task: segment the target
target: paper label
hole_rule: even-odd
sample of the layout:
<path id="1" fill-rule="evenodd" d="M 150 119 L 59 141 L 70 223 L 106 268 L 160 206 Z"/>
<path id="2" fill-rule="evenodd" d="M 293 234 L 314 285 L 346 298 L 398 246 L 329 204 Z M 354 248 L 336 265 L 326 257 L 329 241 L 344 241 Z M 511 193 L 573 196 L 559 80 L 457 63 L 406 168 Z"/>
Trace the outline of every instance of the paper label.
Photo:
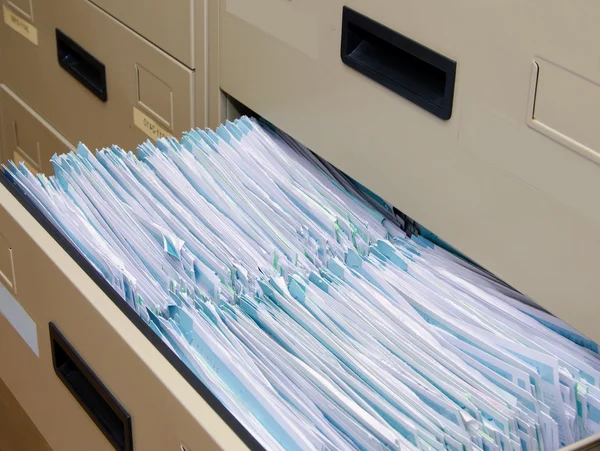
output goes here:
<path id="1" fill-rule="evenodd" d="M 0 284 L 0 312 L 14 328 L 17 332 L 29 346 L 35 354 L 39 357 L 39 349 L 36 324 L 20 304 L 5 287 L 3 284 Z"/>
<path id="2" fill-rule="evenodd" d="M 34 44 L 38 46 L 38 31 L 32 24 L 25 20 L 20 17 L 16 14 L 9 8 L 5 5 L 3 5 L 4 19 L 5 23 L 11 28 L 27 39 Z"/>
<path id="3" fill-rule="evenodd" d="M 163 128 L 155 121 L 149 117 L 144 113 L 138 109 L 134 107 L 133 109 L 134 123 L 137 127 L 141 129 L 145 134 L 156 141 L 157 139 L 167 137 L 171 137 L 172 133 L 168 132 Z"/>

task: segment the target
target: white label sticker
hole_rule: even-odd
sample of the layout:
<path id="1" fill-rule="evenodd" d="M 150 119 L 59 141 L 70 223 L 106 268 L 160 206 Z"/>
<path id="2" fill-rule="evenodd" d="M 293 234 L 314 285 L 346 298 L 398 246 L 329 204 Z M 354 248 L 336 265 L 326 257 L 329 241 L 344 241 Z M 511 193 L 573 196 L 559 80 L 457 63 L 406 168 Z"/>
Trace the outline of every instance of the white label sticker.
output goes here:
<path id="1" fill-rule="evenodd" d="M 38 44 L 38 31 L 32 24 L 25 20 L 20 17 L 9 8 L 5 5 L 3 5 L 4 19 L 5 23 L 14 30 L 37 46 Z"/>
<path id="2" fill-rule="evenodd" d="M 3 284 L 0 284 L 0 314 L 4 316 L 33 351 L 39 358 L 39 348 L 37 334 L 37 328 L 36 324 L 33 320 L 27 313 L 21 305 L 6 288 Z"/>
<path id="3" fill-rule="evenodd" d="M 155 121 L 149 117 L 144 113 L 138 109 L 134 107 L 133 109 L 134 123 L 137 127 L 141 129 L 145 134 L 156 141 L 157 139 L 167 137 L 171 137 L 172 133 L 169 132 L 163 128 Z"/>

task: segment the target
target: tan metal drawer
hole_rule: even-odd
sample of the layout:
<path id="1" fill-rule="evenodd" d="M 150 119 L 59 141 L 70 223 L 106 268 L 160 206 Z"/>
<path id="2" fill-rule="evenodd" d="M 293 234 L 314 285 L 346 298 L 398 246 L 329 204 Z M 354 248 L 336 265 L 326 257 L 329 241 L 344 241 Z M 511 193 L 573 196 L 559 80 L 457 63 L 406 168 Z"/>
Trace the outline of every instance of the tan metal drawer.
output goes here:
<path id="1" fill-rule="evenodd" d="M 16 162 L 23 161 L 31 171 L 53 174 L 50 158 L 56 153 L 65 153 L 75 149 L 72 145 L 22 100 L 4 85 L 0 85 L 0 115 L 1 119 L 0 136 L 2 140 L 1 148 L 2 148 L 1 161 L 5 163 L 9 160 Z"/>
<path id="2" fill-rule="evenodd" d="M 194 72 L 90 2 L 77 0 L 32 0 L 35 22 L 38 34 L 38 45 L 34 46 L 11 28 L 4 24 L 0 38 L 7 43 L 3 53 L 6 66 L 3 74 L 4 82 L 71 142 L 82 141 L 94 148 L 116 144 L 131 150 L 148 137 L 154 138 L 170 134 L 178 135 L 195 125 L 195 87 Z"/>
<path id="3" fill-rule="evenodd" d="M 183 63 L 190 68 L 195 68 L 194 47 L 194 36 L 195 28 L 194 17 L 195 11 L 201 12 L 204 7 L 204 0 L 131 0 L 127 1 L 117 0 L 90 0 L 104 10 Z M 196 34 L 201 37 L 201 33 Z"/>

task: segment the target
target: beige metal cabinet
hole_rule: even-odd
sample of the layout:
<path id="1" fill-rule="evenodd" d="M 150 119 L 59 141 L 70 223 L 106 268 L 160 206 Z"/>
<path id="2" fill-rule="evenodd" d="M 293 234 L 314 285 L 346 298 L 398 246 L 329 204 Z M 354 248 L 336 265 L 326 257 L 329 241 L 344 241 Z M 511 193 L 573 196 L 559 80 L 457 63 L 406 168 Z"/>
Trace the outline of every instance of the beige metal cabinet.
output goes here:
<path id="1" fill-rule="evenodd" d="M 401 0 L 330 0 L 209 0 L 205 6 L 189 2 L 193 17 L 191 50 L 176 43 L 187 42 L 188 24 L 180 21 L 187 2 L 149 2 L 156 11 L 146 11 L 147 24 L 134 14 L 136 2 L 64 0 L 2 0 L 37 29 L 38 45 L 3 21 L 0 30 L 4 57 L 2 103 L 12 104 L 2 115 L 1 135 L 9 143 L 11 116 L 27 125 L 33 116 L 49 131 L 54 127 L 71 142 L 82 140 L 94 148 L 115 143 L 130 149 L 148 136 L 135 123 L 151 134 L 182 131 L 209 118 L 212 125 L 236 112 L 225 99 L 225 92 L 296 138 L 582 332 L 599 342 L 596 268 L 600 267 L 600 210 L 594 207 L 600 181 L 597 159 L 594 104 L 600 79 L 597 56 L 599 5 L 591 0 L 567 3 L 557 0 L 507 1 L 493 6 L 472 0 L 460 2 Z M 79 358 L 97 376 L 131 419 L 134 448 L 145 450 L 237 450 L 256 446 L 256 442 L 128 308 L 7 182 L 0 178 L 0 298 L 17 312 L 21 327 L 9 327 L 9 319 L 0 314 L 0 355 L 11 365 L 0 365 L 0 375 L 54 450 L 110 449 L 110 444 L 56 375 L 50 336 L 50 322 L 56 326 Z M 106 103 L 58 64 L 56 44 L 56 28 L 105 67 Z M 397 32 L 456 65 L 431 57 L 425 66 L 414 60 L 415 45 L 399 49 L 375 44 L 392 41 Z M 371 19 L 344 22 L 344 5 Z M 199 47 L 198 26 L 207 20 L 208 47 Z M 570 446 L 571 450 L 598 447 L 598 436 Z M 405 79 L 401 87 L 389 84 L 399 73 L 413 83 L 413 96 Z M 412 77 L 390 61 L 400 59 L 419 76 Z M 174 32 L 154 25 L 163 23 L 182 28 Z M 170 4 L 177 21 L 166 16 Z M 452 103 L 447 96 L 453 75 Z M 435 105 L 424 109 L 423 100 Z"/>
<path id="2" fill-rule="evenodd" d="M 0 103 L 1 121 L 0 132 L 2 155 L 2 161 L 24 162 L 27 167 L 34 172 L 53 173 L 50 158 L 56 153 L 60 154 L 72 150 L 73 146 L 50 125 L 9 89 L 4 85 L 0 85 Z"/>

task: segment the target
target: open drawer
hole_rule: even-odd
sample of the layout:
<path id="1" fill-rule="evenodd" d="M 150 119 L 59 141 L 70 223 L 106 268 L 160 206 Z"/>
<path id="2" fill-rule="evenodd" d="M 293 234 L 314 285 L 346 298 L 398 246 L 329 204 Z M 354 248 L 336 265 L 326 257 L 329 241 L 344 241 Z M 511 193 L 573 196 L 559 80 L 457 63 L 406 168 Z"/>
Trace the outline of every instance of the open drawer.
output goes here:
<path id="1" fill-rule="evenodd" d="M 258 449 L 255 441 L 160 340 L 106 283 L 12 186 L 2 172 L 0 190 L 0 352 L 6 364 L 0 365 L 0 376 L 38 428 L 50 446 L 56 450 L 181 450 Z M 71 393 L 71 388 L 82 394 L 80 404 Z M 90 418 L 101 417 L 99 428 Z M 58 373 L 69 382 L 63 383 Z M 100 431 L 105 431 L 110 440 Z"/>
<path id="2" fill-rule="evenodd" d="M 128 304 L 89 262 L 73 247 L 2 172 L 0 179 L 0 355 L 11 364 L 0 367 L 0 375 L 34 421 L 51 446 L 57 449 L 109 449 L 110 445 L 119 450 L 262 449 L 255 437 L 251 436 L 194 374 L 136 313 L 134 303 Z M 397 343 L 418 340 L 430 334 L 424 328 L 410 340 L 404 328 L 397 330 L 386 329 Z M 245 366 L 240 348 L 230 348 L 237 370 L 256 372 L 253 365 Z M 599 434 L 576 443 L 568 448 L 574 450 L 592 449 L 600 443 Z M 545 373 L 523 355 L 537 381 Z M 195 344 L 203 359 L 219 360 L 218 356 Z M 165 252 L 176 252 L 173 240 L 164 234 Z M 357 362 L 368 351 L 377 352 L 356 343 Z M 167 309 L 170 320 L 177 316 L 178 307 L 173 303 Z M 373 308 L 373 324 L 387 322 Z M 205 341 L 187 329 L 191 344 Z M 216 373 L 228 373 L 224 366 L 209 363 Z M 249 305 L 250 296 L 240 295 L 239 303 Z M 295 333 L 300 332 L 299 326 L 281 322 Z M 260 268 L 272 267 L 277 270 L 277 258 Z M 283 412 L 280 418 L 295 419 L 294 415 Z M 479 397 L 474 386 L 468 399 Z M 172 294 L 190 293 L 186 287 Z M 374 287 L 365 298 L 376 297 Z M 243 394 L 249 391 L 238 386 L 234 388 Z M 357 261 L 344 263 L 356 269 Z M 298 340 L 305 341 L 307 336 L 299 333 Z M 401 442 L 393 442 L 396 449 L 401 449 Z M 395 278 L 394 273 L 388 272 L 389 281 Z M 261 317 L 257 306 L 254 319 Z M 51 415 L 60 408 L 61 416 Z M 234 307 L 226 304 L 225 309 L 233 311 Z M 91 194 L 95 187 L 87 184 Z M 126 229 L 135 230 L 129 222 Z M 185 297 L 183 306 L 192 298 Z M 390 316 L 400 311 L 391 309 Z M 557 380 L 553 379 L 552 385 L 557 388 Z M 430 357 L 422 353 L 425 362 Z M 317 350 L 314 355 L 325 355 Z M 284 354 L 275 355 L 284 360 Z"/>
<path id="3" fill-rule="evenodd" d="M 600 94 L 597 49 L 600 31 L 589 23 L 600 18 L 600 9 L 594 2 L 581 2 L 576 6 L 556 0 L 506 1 L 492 7 L 477 1 L 456 2 L 304 0 L 294 2 L 222 0 L 219 27 L 219 85 L 222 90 L 249 107 L 419 222 L 437 235 L 565 321 L 596 340 L 600 340 L 598 293 L 600 289 L 600 211 L 595 194 L 600 191 L 600 168 L 594 155 L 597 131 L 588 118 L 598 118 L 597 108 L 589 103 Z"/>

